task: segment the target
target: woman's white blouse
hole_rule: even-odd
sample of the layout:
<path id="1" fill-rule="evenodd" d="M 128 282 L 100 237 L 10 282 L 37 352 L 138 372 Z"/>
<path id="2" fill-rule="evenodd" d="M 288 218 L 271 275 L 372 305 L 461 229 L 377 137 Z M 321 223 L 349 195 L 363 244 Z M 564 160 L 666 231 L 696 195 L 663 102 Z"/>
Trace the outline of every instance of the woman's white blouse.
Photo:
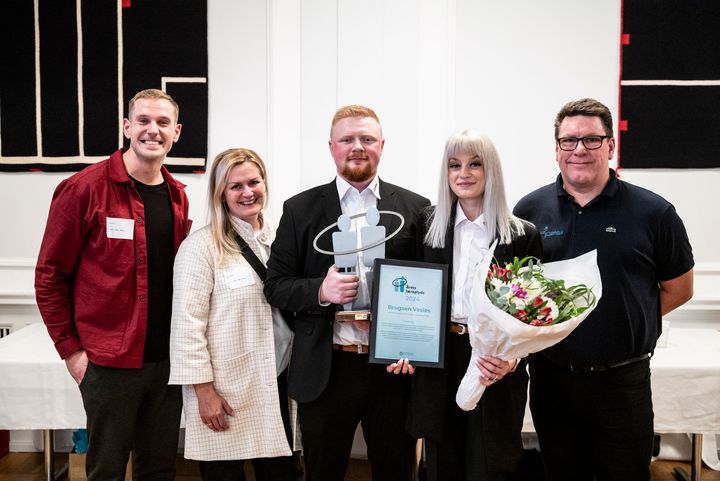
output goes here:
<path id="1" fill-rule="evenodd" d="M 483 256 L 489 249 L 490 239 L 484 220 L 484 213 L 473 221 L 468 220 L 461 208 L 458 204 L 454 227 L 453 264 L 453 284 L 451 320 L 455 322 L 467 324 L 467 318 L 470 311 L 470 295 L 477 265 Z"/>

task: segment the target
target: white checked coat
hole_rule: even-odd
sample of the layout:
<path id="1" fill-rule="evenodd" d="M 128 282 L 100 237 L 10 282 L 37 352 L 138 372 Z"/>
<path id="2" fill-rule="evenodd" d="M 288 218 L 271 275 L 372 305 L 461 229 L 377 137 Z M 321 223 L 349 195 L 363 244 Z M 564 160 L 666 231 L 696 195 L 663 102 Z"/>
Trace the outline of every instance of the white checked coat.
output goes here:
<path id="1" fill-rule="evenodd" d="M 279 406 L 271 307 L 265 300 L 262 281 L 241 254 L 223 256 L 222 263 L 218 263 L 219 254 L 213 246 L 210 229 L 206 226 L 188 237 L 181 245 L 175 261 L 170 353 L 171 363 L 170 384 L 182 384 L 186 427 L 185 438 L 185 458 L 200 460 L 232 460 L 291 455 L 284 429 Z M 215 433 L 203 424 L 199 415 L 198 403 L 192 384 L 210 382 L 235 410 L 235 417 L 228 416 L 229 430 Z M 250 225 L 233 218 L 233 225 L 260 259 L 260 248 Z M 272 242 L 275 230 L 266 224 L 258 236 L 265 243 Z M 293 432 L 297 434 L 297 412 L 295 402 L 291 402 L 290 415 Z"/>

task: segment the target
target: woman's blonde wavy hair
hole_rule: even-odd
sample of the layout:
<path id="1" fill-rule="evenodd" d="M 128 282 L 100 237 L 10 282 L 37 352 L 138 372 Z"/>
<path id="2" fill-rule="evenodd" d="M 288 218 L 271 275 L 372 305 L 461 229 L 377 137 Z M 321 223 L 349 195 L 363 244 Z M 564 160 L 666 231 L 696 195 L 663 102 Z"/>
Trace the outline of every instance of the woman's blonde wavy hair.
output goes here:
<path id="1" fill-rule="evenodd" d="M 248 162 L 255 164 L 258 168 L 265 185 L 265 201 L 263 208 L 267 205 L 268 197 L 268 188 L 266 168 L 264 163 L 257 153 L 252 150 L 243 148 L 232 148 L 222 152 L 215 157 L 211 168 L 208 186 L 208 209 L 210 220 L 210 228 L 214 244 L 221 257 L 225 253 L 239 253 L 240 249 L 235 240 L 235 231 L 231 223 L 229 210 L 224 198 L 224 192 L 230 172 L 236 166 Z M 261 211 L 259 217 L 260 226 L 263 227 L 263 213 Z"/>

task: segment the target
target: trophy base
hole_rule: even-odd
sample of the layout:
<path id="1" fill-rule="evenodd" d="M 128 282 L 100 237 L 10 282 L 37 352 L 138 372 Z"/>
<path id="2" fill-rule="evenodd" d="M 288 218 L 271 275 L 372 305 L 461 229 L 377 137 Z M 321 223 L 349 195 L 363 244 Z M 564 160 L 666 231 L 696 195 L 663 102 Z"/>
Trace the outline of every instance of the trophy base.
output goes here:
<path id="1" fill-rule="evenodd" d="M 339 311 L 335 313 L 335 320 L 342 322 L 367 321 L 371 321 L 371 311 Z"/>

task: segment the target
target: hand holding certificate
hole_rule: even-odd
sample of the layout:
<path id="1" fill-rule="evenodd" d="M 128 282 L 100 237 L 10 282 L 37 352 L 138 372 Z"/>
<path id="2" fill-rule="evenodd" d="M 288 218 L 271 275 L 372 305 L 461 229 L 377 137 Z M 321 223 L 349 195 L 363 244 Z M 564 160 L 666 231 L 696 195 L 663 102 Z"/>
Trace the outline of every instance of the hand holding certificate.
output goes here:
<path id="1" fill-rule="evenodd" d="M 372 320 L 370 338 L 370 362 L 387 364 L 395 362 L 399 359 L 408 359 L 414 366 L 443 367 L 445 324 L 445 309 L 447 282 L 447 266 L 443 265 L 417 262 L 382 259 L 376 259 L 374 269 L 375 281 L 373 285 L 372 310 Z"/>

